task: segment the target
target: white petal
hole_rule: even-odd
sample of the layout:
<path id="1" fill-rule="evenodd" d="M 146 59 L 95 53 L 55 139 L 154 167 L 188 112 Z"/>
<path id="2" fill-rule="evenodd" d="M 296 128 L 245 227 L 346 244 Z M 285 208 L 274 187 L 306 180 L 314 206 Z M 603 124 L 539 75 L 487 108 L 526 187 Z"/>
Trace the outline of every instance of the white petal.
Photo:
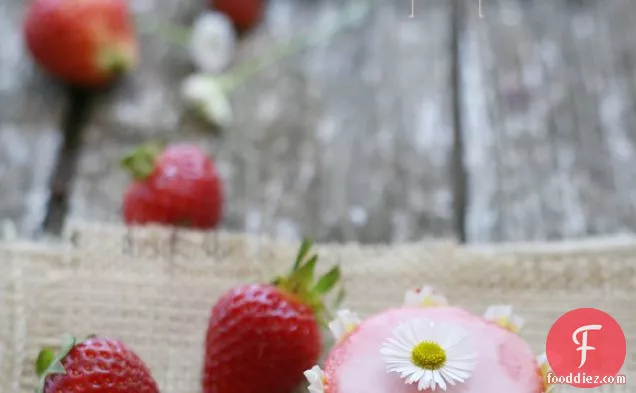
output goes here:
<path id="1" fill-rule="evenodd" d="M 424 390 L 431 387 L 430 386 L 432 381 L 432 372 L 428 370 L 426 370 L 424 374 L 419 380 L 418 386 L 418 390 Z"/>
<path id="2" fill-rule="evenodd" d="M 324 393 L 324 382 L 325 376 L 322 370 L 319 366 L 314 366 L 313 368 L 304 372 L 305 377 L 309 383 L 308 389 L 310 393 Z"/>
<path id="3" fill-rule="evenodd" d="M 547 365 L 548 363 L 547 359 L 547 355 L 544 353 L 539 355 L 536 358 L 536 360 L 539 365 L 540 366 Z"/>
<path id="4" fill-rule="evenodd" d="M 434 371 L 433 374 L 434 380 L 436 384 L 437 385 L 443 390 L 445 391 L 447 387 L 446 383 L 445 383 L 444 379 L 440 373 L 436 371 Z"/>
<path id="5" fill-rule="evenodd" d="M 416 369 L 415 370 L 411 370 L 408 374 L 408 375 L 403 376 L 405 377 L 405 382 L 408 384 L 412 384 L 420 380 L 424 374 L 424 370 Z"/>
<path id="6" fill-rule="evenodd" d="M 513 313 L 513 308 L 509 305 L 495 305 L 489 307 L 486 311 L 484 315 L 485 319 L 496 323 L 505 328 L 516 333 L 520 331 L 523 327 L 526 321 L 521 317 Z"/>
<path id="7" fill-rule="evenodd" d="M 411 290 L 405 293 L 404 301 L 404 305 L 407 306 L 411 306 L 416 307 L 421 306 L 421 298 L 419 293 L 415 291 Z"/>
<path id="8" fill-rule="evenodd" d="M 436 327 L 435 323 L 429 320 L 424 319 L 420 319 L 415 321 L 411 324 L 411 330 L 413 333 L 412 347 L 424 341 L 436 341 Z"/>
<path id="9" fill-rule="evenodd" d="M 424 286 L 418 289 L 407 291 L 404 297 L 404 305 L 410 307 L 419 307 L 444 306 L 448 304 L 446 298 L 442 295 L 436 292 L 432 287 L 428 286 Z"/>
<path id="10" fill-rule="evenodd" d="M 196 74 L 186 78 L 182 83 L 181 88 L 181 94 L 186 106 L 197 111 L 206 121 L 213 125 L 221 127 L 226 127 L 230 125 L 233 120 L 233 113 L 231 105 L 226 93 L 220 81 L 209 75 L 203 74 Z"/>
<path id="11" fill-rule="evenodd" d="M 410 358 L 410 354 L 413 348 L 413 344 L 405 343 L 404 340 L 399 340 L 392 337 L 385 341 L 381 348 L 380 353 L 389 357 L 406 357 Z"/>
<path id="12" fill-rule="evenodd" d="M 342 339 L 359 325 L 361 321 L 358 315 L 348 310 L 339 310 L 336 319 L 329 323 L 328 326 L 334 338 L 338 341 Z"/>
<path id="13" fill-rule="evenodd" d="M 236 38 L 235 31 L 231 22 L 224 14 L 217 12 L 207 12 L 199 16 L 194 23 L 190 43 L 190 53 L 194 64 L 200 71 L 210 73 L 218 73 L 224 70 L 231 62 L 236 49 Z"/>

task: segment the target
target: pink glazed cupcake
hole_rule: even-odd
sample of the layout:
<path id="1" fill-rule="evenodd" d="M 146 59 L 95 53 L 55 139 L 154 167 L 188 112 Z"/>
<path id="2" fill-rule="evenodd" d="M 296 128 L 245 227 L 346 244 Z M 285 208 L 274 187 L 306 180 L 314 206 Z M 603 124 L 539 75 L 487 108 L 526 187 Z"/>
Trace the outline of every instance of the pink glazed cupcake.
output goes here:
<path id="1" fill-rule="evenodd" d="M 353 313 L 347 310 L 339 311 L 338 318 L 328 326 L 338 342 L 329 353 L 322 369 L 317 366 L 305 372 L 311 393 L 413 393 L 431 391 L 444 391 L 450 393 L 545 393 L 552 389 L 546 383 L 545 375 L 549 370 L 544 355 L 536 359 L 529 346 L 518 334 L 524 320 L 513 314 L 510 306 L 491 306 L 483 316 L 476 316 L 462 309 L 448 306 L 445 298 L 428 286 L 406 293 L 404 307 L 390 309 L 362 321 Z"/>

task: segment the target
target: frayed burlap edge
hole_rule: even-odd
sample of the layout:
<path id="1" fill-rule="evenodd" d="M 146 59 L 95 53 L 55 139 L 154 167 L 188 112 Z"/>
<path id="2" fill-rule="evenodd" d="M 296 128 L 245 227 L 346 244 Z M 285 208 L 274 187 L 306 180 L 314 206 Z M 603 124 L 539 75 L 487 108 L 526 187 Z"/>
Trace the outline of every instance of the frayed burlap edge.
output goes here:
<path id="1" fill-rule="evenodd" d="M 128 228 L 115 225 L 83 225 L 69 230 L 63 242 L 49 244 L 12 241 L 0 244 L 0 392 L 21 393 L 33 391 L 32 362 L 40 346 L 56 344 L 61 333 L 68 332 L 78 335 L 93 333 L 116 336 L 132 345 L 151 367 L 164 393 L 197 393 L 199 387 L 203 335 L 209 308 L 220 293 L 238 283 L 265 279 L 288 269 L 299 244 L 263 237 L 218 232 L 207 233 L 157 228 Z M 461 247 L 451 240 L 392 245 L 320 244 L 315 249 L 321 257 L 320 268 L 325 269 L 336 263 L 341 264 L 348 292 L 346 306 L 366 315 L 400 303 L 405 289 L 430 283 L 446 294 L 451 302 L 478 313 L 491 304 L 511 304 L 527 321 L 523 334 L 538 354 L 544 350 L 545 337 L 552 323 L 564 312 L 577 307 L 598 307 L 613 315 L 623 326 L 628 342 L 628 357 L 624 370 L 629 384 L 606 386 L 597 392 L 636 392 L 629 382 L 636 369 L 635 351 L 629 346 L 636 341 L 636 314 L 632 309 L 636 294 L 636 239 L 626 237 L 562 243 Z"/>

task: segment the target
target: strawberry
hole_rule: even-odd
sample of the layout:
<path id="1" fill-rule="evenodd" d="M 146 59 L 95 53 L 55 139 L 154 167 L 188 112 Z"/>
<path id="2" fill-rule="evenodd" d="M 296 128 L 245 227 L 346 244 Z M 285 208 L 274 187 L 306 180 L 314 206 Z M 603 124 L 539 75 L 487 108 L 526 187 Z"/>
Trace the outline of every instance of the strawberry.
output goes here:
<path id="1" fill-rule="evenodd" d="M 253 28 L 262 20 L 265 9 L 265 0 L 211 0 L 214 8 L 218 11 L 226 15 L 233 23 L 239 32 L 244 32 Z"/>
<path id="2" fill-rule="evenodd" d="M 28 8 L 23 26 L 26 44 L 33 58 L 43 69 L 67 83 L 78 86 L 91 88 L 108 84 L 117 76 L 127 72 L 136 66 L 138 59 L 138 48 L 127 0 L 92 0 L 88 1 L 68 0 L 33 0 Z"/>
<path id="3" fill-rule="evenodd" d="M 289 276 L 276 278 L 271 284 L 255 284 L 239 286 L 231 289 L 221 297 L 212 309 L 206 337 L 203 382 L 203 393 L 289 393 L 303 381 L 303 371 L 318 360 L 322 349 L 321 326 L 328 312 L 321 298 L 335 286 L 341 274 L 337 265 L 313 284 L 314 270 L 318 257 L 315 255 L 307 259 L 311 243 L 306 241 L 301 247 L 295 264 Z"/>
<path id="4" fill-rule="evenodd" d="M 164 149 L 150 143 L 139 148 L 123 159 L 123 165 L 131 172 L 135 179 L 125 193 L 123 207 L 124 220 L 128 224 L 146 224 L 153 223 L 167 225 L 182 225 L 197 229 L 214 229 L 222 219 L 223 197 L 221 180 L 211 159 L 197 146 L 186 144 L 175 144 Z"/>
<path id="5" fill-rule="evenodd" d="M 114 339 L 91 336 L 81 342 L 70 336 L 66 336 L 62 346 L 57 354 L 50 347 L 41 351 L 36 362 L 36 370 L 40 379 L 36 393 L 54 393 L 71 392 L 94 393 L 159 393 L 158 387 L 149 370 L 142 360 L 129 348 L 123 343 Z"/>
<path id="6" fill-rule="evenodd" d="M 406 294 L 404 307 L 389 308 L 362 321 L 356 319 L 355 314 L 343 309 L 338 314 L 338 319 L 329 324 L 337 342 L 325 357 L 324 370 L 316 365 L 304 373 L 310 383 L 309 393 L 414 393 L 420 391 L 440 391 L 470 393 L 508 393 L 544 393 L 547 387 L 542 380 L 542 362 L 534 357 L 530 345 L 517 334 L 524 321 L 512 313 L 509 306 L 491 306 L 484 316 L 477 316 L 460 308 L 447 306 L 444 297 L 432 291 L 416 290 Z"/>

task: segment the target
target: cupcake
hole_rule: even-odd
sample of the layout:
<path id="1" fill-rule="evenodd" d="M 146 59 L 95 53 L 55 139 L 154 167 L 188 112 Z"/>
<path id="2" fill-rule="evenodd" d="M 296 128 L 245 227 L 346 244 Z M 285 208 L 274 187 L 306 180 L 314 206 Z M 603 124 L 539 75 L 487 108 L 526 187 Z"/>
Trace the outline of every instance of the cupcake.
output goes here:
<path id="1" fill-rule="evenodd" d="M 518 334 L 524 323 L 523 319 L 513 314 L 511 306 L 490 306 L 482 317 L 456 307 L 449 306 L 444 298 L 428 286 L 406 293 L 403 307 L 389 309 L 362 321 L 351 311 L 341 310 L 329 327 L 337 342 L 329 352 L 322 368 L 316 366 L 305 372 L 309 393 L 411 393 L 431 391 L 444 391 L 450 393 L 546 393 L 552 389 L 546 382 L 546 375 L 549 370 L 544 356 L 535 357 L 529 345 Z"/>

